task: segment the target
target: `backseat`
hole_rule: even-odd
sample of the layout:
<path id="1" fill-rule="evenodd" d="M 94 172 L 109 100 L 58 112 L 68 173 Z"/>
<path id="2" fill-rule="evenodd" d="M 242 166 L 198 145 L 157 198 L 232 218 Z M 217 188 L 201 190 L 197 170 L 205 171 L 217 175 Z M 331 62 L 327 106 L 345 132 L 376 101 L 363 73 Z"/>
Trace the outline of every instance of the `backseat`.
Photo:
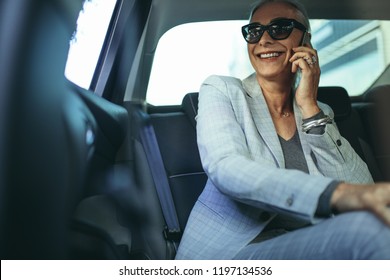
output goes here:
<path id="1" fill-rule="evenodd" d="M 162 168 L 164 173 L 160 179 L 167 182 L 172 197 L 180 228 L 180 234 L 184 230 L 191 210 L 206 183 L 207 177 L 202 167 L 196 140 L 196 123 L 195 118 L 198 108 L 198 92 L 186 94 L 180 107 L 170 108 L 165 112 L 147 112 L 142 108 L 129 108 L 132 114 L 134 149 L 137 153 L 135 163 L 137 185 L 141 190 L 141 198 L 147 205 L 148 211 L 152 218 L 149 223 L 147 235 L 142 246 L 146 257 L 153 259 L 173 259 L 176 252 L 173 240 L 163 234 L 166 220 L 156 189 L 160 185 L 153 177 L 151 169 L 156 168 L 156 161 Z M 368 142 L 368 138 L 357 111 L 351 106 L 351 102 L 346 90 L 340 87 L 320 87 L 317 99 L 331 106 L 335 114 L 335 120 L 343 137 L 348 140 L 362 159 L 366 161 L 375 179 L 381 179 L 381 175 L 376 164 L 371 148 Z M 154 151 L 157 156 L 152 164 L 147 155 L 147 145 L 140 135 L 145 128 L 151 129 L 152 133 L 148 134 L 149 138 L 154 138 L 154 144 L 158 146 Z"/>
<path id="2" fill-rule="evenodd" d="M 144 240 L 145 256 L 152 259 L 173 259 L 175 255 L 177 244 L 186 225 L 188 217 L 206 182 L 207 178 L 201 164 L 196 141 L 196 131 L 193 123 L 181 107 L 170 112 L 158 113 L 147 113 L 141 108 L 129 108 L 133 112 L 132 117 L 134 141 L 136 179 L 137 185 L 140 189 L 139 194 L 148 206 L 147 220 L 143 226 L 148 229 Z M 161 200 L 158 191 L 163 180 L 168 186 L 173 202 L 173 211 L 176 215 L 179 228 L 176 233 L 166 231 L 166 218 L 160 206 Z M 154 144 L 158 146 L 152 160 L 148 154 L 148 141 L 152 142 L 149 146 Z M 153 169 L 161 167 L 162 171 L 160 175 L 153 175 Z M 149 140 L 142 136 L 143 131 L 147 131 Z M 161 176 L 156 179 L 152 176 Z"/>
<path id="3" fill-rule="evenodd" d="M 186 115 L 181 112 L 166 114 L 154 114 L 150 115 L 152 124 L 154 128 L 163 161 L 177 211 L 180 228 L 184 229 L 189 215 L 196 200 L 203 188 L 207 179 L 202 167 L 197 146 L 195 129 L 191 125 Z"/>
<path id="4" fill-rule="evenodd" d="M 319 87 L 318 92 L 318 100 L 330 106 L 334 112 L 335 116 L 335 121 L 342 136 L 347 139 L 356 152 L 367 164 L 374 181 L 379 181 L 383 180 L 383 175 L 380 170 L 376 159 L 373 152 L 373 148 L 369 138 L 367 128 L 356 108 L 352 106 L 350 98 L 346 90 L 342 87 Z"/>
<path id="5" fill-rule="evenodd" d="M 390 125 L 389 121 L 390 117 L 389 104 L 390 106 L 390 85 L 379 85 L 381 86 L 376 86 L 368 90 L 364 93 L 362 102 L 357 102 L 353 104 L 354 109 L 358 112 L 362 120 L 364 126 L 367 130 L 368 139 L 367 140 L 369 144 L 372 148 L 375 160 L 378 164 L 379 169 L 382 175 L 382 180 L 389 181 L 390 179 Z"/>
<path id="6" fill-rule="evenodd" d="M 383 180 L 383 176 L 379 168 L 378 164 L 373 152 L 372 143 L 367 132 L 365 124 L 362 121 L 361 117 L 356 108 L 352 107 L 350 98 L 346 90 L 342 87 L 319 87 L 317 100 L 329 105 L 334 112 L 334 119 L 342 136 L 347 139 L 358 155 L 366 162 L 371 173 L 375 181 Z M 183 100 L 183 108 L 190 120 L 193 126 L 195 126 L 195 118 L 198 108 L 198 93 L 194 92 L 186 95 Z"/>

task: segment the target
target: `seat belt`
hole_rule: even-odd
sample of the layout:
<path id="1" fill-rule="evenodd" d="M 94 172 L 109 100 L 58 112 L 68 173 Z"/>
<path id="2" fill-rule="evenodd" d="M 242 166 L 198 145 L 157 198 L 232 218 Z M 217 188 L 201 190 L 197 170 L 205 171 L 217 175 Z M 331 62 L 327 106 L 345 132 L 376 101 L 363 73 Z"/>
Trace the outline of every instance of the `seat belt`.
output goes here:
<path id="1" fill-rule="evenodd" d="M 165 239 L 173 242 L 177 251 L 177 245 L 181 238 L 181 233 L 178 218 L 169 184 L 165 170 L 154 129 L 149 120 L 140 130 L 140 139 L 145 151 L 147 159 L 150 165 L 150 168 L 155 185 L 166 224 L 166 227 L 163 232 Z"/>

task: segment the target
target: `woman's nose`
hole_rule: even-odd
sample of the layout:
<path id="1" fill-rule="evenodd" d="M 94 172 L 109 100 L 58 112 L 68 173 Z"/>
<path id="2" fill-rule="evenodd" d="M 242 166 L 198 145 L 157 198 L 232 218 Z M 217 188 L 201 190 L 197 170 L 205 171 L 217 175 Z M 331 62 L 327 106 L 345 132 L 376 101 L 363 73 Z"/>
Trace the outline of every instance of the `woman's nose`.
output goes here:
<path id="1" fill-rule="evenodd" d="M 268 44 L 272 44 L 274 41 L 267 31 L 264 31 L 264 32 L 261 37 L 258 43 L 258 44 L 263 46 Z"/>

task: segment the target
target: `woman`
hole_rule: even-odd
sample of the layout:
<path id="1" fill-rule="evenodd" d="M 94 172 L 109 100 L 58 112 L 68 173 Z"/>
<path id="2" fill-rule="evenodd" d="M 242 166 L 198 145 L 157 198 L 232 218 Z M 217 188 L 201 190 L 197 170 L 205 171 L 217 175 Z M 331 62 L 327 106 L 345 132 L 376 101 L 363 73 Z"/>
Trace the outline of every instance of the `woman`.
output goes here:
<path id="1" fill-rule="evenodd" d="M 390 259 L 390 211 L 387 206 L 390 202 L 390 184 L 374 184 L 366 165 L 357 155 L 346 140 L 341 137 L 333 120 L 333 112 L 328 106 L 317 101 L 316 95 L 320 76 L 317 53 L 311 46 L 309 21 L 305 11 L 297 2 L 284 0 L 276 1 L 265 0 L 260 2 L 251 13 L 250 24 L 243 27 L 243 35 L 248 44 L 248 52 L 255 73 L 243 81 L 230 77 L 211 76 L 203 84 L 200 91 L 197 123 L 198 143 L 203 166 L 209 179 L 192 211 L 177 254 L 177 259 L 364 259 Z M 301 75 L 298 86 L 294 88 L 298 71 Z"/>

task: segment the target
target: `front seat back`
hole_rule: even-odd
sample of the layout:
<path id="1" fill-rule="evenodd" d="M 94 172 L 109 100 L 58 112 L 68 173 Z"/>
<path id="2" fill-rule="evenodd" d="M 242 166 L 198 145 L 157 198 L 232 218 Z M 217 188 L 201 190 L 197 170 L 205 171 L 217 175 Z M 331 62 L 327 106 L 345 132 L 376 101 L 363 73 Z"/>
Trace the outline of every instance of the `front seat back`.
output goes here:
<path id="1" fill-rule="evenodd" d="M 2 259 L 63 259 L 68 257 L 68 221 L 74 207 L 81 196 L 85 170 L 94 144 L 93 137 L 96 126 L 93 116 L 78 96 L 69 90 L 64 75 L 70 39 L 75 29 L 76 20 L 81 7 L 81 0 L 70 1 L 66 0 L 40 0 L 36 1 L 24 0 L 5 0 L 1 2 L 0 17 L 1 21 L 0 54 L 1 59 L 0 72 L 0 94 L 3 106 L 6 110 L 2 111 L 1 137 L 0 150 L 1 156 L 0 215 L 0 253 Z"/>

